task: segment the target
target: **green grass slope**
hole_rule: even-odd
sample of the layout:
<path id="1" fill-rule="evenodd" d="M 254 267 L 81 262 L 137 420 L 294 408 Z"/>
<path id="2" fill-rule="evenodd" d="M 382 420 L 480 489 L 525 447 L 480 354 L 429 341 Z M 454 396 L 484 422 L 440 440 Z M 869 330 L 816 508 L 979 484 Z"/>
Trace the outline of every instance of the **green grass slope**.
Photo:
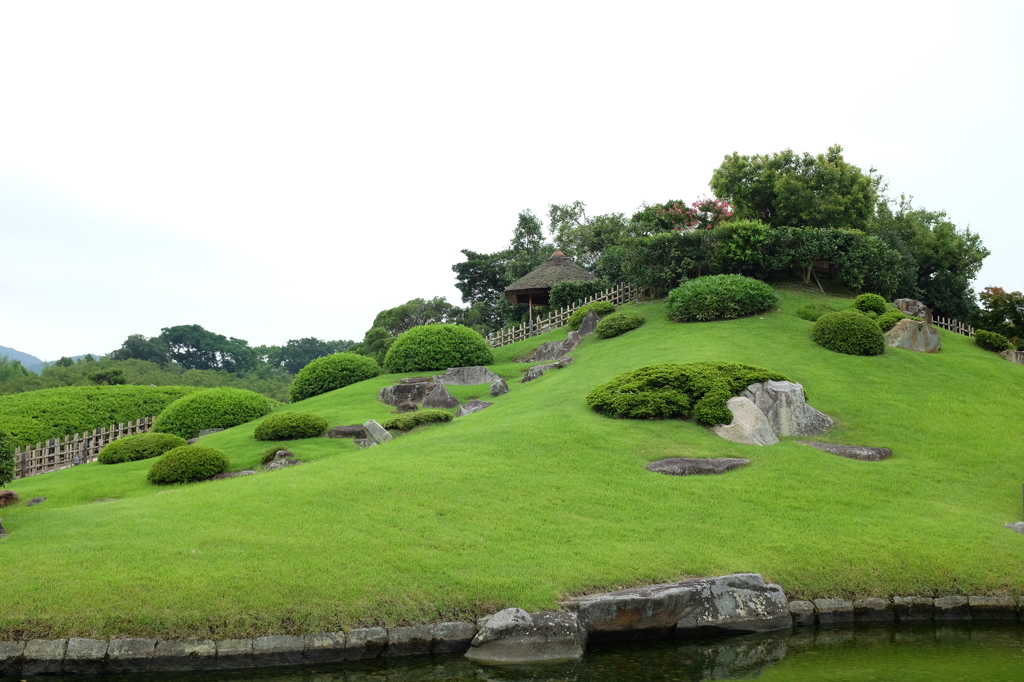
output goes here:
<path id="1" fill-rule="evenodd" d="M 975 347 L 970 339 L 942 332 L 943 351 L 935 356 L 889 349 L 880 357 L 852 357 L 829 352 L 810 341 L 811 324 L 795 316 L 796 307 L 818 299 L 807 293 L 784 290 L 781 310 L 737 321 L 671 324 L 661 304 L 639 305 L 648 324 L 615 339 L 585 339 L 571 365 L 527 384 L 514 383 L 527 367 L 509 361 L 545 341 L 564 337 L 564 330 L 496 350 L 496 369 L 513 388 L 486 410 L 446 424 L 424 427 L 382 446 L 359 450 L 348 440 L 308 439 L 287 444 L 307 465 L 253 476 L 163 489 L 146 485 L 147 461 L 108 466 L 94 464 L 14 482 L 21 498 L 48 497 L 42 505 L 3 509 L 5 584 L 0 635 L 196 635 L 222 637 L 470 618 L 512 605 L 534 610 L 554 607 L 559 598 L 595 590 L 739 571 L 756 571 L 784 585 L 791 598 L 896 594 L 1019 593 L 1024 586 L 1024 538 L 1002 527 L 1021 518 L 1021 419 L 1024 408 L 1024 368 Z M 620 372 L 655 362 L 738 361 L 782 372 L 805 385 L 810 403 L 835 418 L 838 426 L 820 439 L 841 443 L 892 447 L 893 459 L 875 463 L 845 460 L 791 441 L 765 448 L 729 443 L 690 422 L 613 420 L 590 412 L 583 401 L 588 389 Z M 379 389 L 398 378 L 386 375 L 279 409 L 320 413 L 333 425 L 387 419 L 390 408 L 374 399 Z M 751 465 L 723 476 L 671 477 L 645 471 L 648 462 L 669 456 L 747 457 Z M 254 467 L 269 444 L 253 440 L 254 422 L 202 439 L 230 455 L 233 470 Z M 455 397 L 488 399 L 486 386 L 452 388 Z"/>

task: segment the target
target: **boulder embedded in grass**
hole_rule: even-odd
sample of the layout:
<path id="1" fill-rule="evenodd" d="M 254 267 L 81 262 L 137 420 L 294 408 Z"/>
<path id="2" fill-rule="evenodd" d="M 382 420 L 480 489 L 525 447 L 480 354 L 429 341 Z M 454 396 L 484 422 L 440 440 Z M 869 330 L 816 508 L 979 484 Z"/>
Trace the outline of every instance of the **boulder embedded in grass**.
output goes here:
<path id="1" fill-rule="evenodd" d="M 737 443 L 763 446 L 775 444 L 779 442 L 766 416 L 750 399 L 743 397 L 732 397 L 725 404 L 734 417 L 729 425 L 721 424 L 712 427 L 712 431 L 720 437 Z"/>
<path id="2" fill-rule="evenodd" d="M 713 475 L 722 474 L 748 464 L 751 460 L 740 458 L 676 458 L 663 459 L 651 463 L 645 468 L 649 471 L 669 475 L 680 476 L 703 475 Z"/>
<path id="3" fill-rule="evenodd" d="M 500 378 L 492 384 L 489 392 L 491 397 L 497 397 L 508 393 L 509 389 L 507 382 L 503 379 Z"/>
<path id="4" fill-rule="evenodd" d="M 434 381 L 440 383 L 448 385 L 475 385 L 487 383 L 492 383 L 500 378 L 497 375 L 485 366 L 468 366 L 462 367 L 448 368 L 443 375 L 434 375 Z"/>
<path id="5" fill-rule="evenodd" d="M 455 416 L 460 417 L 468 415 L 479 411 L 491 406 L 494 403 L 478 400 L 471 400 L 460 407 Z"/>
<path id="6" fill-rule="evenodd" d="M 901 319 L 884 334 L 885 346 L 926 353 L 935 353 L 941 351 L 941 339 L 938 330 L 932 325 L 909 319 Z"/>
<path id="7" fill-rule="evenodd" d="M 749 385 L 740 396 L 748 398 L 765 414 L 776 436 L 805 436 L 822 434 L 835 424 L 831 418 L 806 404 L 803 387 L 795 382 L 770 380 L 762 383 Z"/>
<path id="8" fill-rule="evenodd" d="M 474 662 L 492 665 L 567 661 L 581 658 L 587 642 L 587 630 L 582 627 L 576 614 L 565 611 L 530 613 L 518 608 L 510 608 L 502 611 L 489 618 L 486 623 L 473 639 L 466 657 Z"/>
<path id="9" fill-rule="evenodd" d="M 392 406 L 396 406 L 407 403 L 419 403 L 438 385 L 433 382 L 417 382 L 409 384 L 400 384 L 391 386 L 383 387 L 378 394 L 378 399 L 387 404 Z"/>
<path id="10" fill-rule="evenodd" d="M 422 407 L 428 409 L 432 408 L 443 409 L 458 407 L 460 402 L 451 395 L 443 383 L 438 383 L 435 387 L 424 399 L 422 403 Z"/>

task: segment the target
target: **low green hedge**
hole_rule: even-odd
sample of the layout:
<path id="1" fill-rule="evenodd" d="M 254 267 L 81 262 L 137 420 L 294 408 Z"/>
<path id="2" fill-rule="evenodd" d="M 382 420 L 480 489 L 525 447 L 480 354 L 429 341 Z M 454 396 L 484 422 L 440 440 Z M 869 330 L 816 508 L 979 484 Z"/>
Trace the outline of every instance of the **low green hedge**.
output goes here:
<path id="1" fill-rule="evenodd" d="M 342 352 L 315 359 L 309 363 L 298 372 L 290 389 L 290 400 L 295 402 L 356 383 L 380 375 L 383 370 L 375 359 L 351 352 Z"/>
<path id="2" fill-rule="evenodd" d="M 838 353 L 867 356 L 882 354 L 885 348 L 885 338 L 879 324 L 865 314 L 855 309 L 827 314 L 819 318 L 812 329 L 812 338 L 818 345 Z"/>
<path id="3" fill-rule="evenodd" d="M 95 429 L 157 415 L 173 402 L 200 389 L 182 386 L 146 386 L 118 385 L 114 386 L 79 386 L 37 390 L 0 397 L 0 427 L 10 433 L 13 444 L 17 447 L 31 446 L 49 439 L 62 438 L 76 433 L 84 434 Z"/>
<path id="4" fill-rule="evenodd" d="M 608 301 L 600 301 L 585 305 L 575 310 L 569 317 L 567 321 L 567 325 L 570 330 L 574 331 L 578 330 L 584 318 L 590 310 L 594 310 L 601 317 L 614 313 L 616 307 Z"/>
<path id="5" fill-rule="evenodd" d="M 384 428 L 390 430 L 395 429 L 405 431 L 411 430 L 415 427 L 431 423 L 439 423 L 452 421 L 454 415 L 450 412 L 438 409 L 422 409 L 417 411 L 395 416 L 389 419 L 382 424 Z"/>
<path id="6" fill-rule="evenodd" d="M 785 375 L 757 367 L 738 363 L 706 361 L 682 364 L 674 363 L 655 364 L 620 374 L 609 381 L 592 389 L 586 397 L 587 404 L 597 412 L 613 417 L 638 419 L 691 418 L 700 423 L 711 425 L 731 422 L 732 416 L 726 405 L 729 399 L 738 395 L 749 385 L 770 380 L 789 381 Z"/>
<path id="7" fill-rule="evenodd" d="M 175 448 L 165 453 L 154 462 L 148 473 L 148 479 L 152 484 L 162 485 L 194 482 L 208 479 L 226 471 L 230 465 L 228 457 L 221 451 L 211 447 L 194 444 Z"/>
<path id="8" fill-rule="evenodd" d="M 384 362 L 385 371 L 391 373 L 445 370 L 449 368 L 493 364 L 494 358 L 490 346 L 480 333 L 468 327 L 454 324 L 429 324 L 415 327 L 399 335 L 388 349 Z"/>
<path id="9" fill-rule="evenodd" d="M 981 348 L 989 351 L 1000 352 L 1013 349 L 1013 346 L 1007 338 L 1007 337 L 999 333 L 979 329 L 975 331 L 975 344 Z"/>
<path id="10" fill-rule="evenodd" d="M 598 324 L 594 332 L 598 338 L 605 339 L 615 337 L 642 326 L 645 322 L 644 316 L 640 313 L 636 311 L 620 311 L 603 318 Z"/>
<path id="11" fill-rule="evenodd" d="M 853 307 L 863 312 L 872 312 L 878 315 L 883 315 L 886 311 L 888 307 L 887 301 L 882 297 L 876 294 L 868 293 L 858 295 L 854 301 Z"/>
<path id="12" fill-rule="evenodd" d="M 98 455 L 98 461 L 103 464 L 113 464 L 147 459 L 160 456 L 170 450 L 187 444 L 185 439 L 175 435 L 166 433 L 144 433 L 125 436 L 113 441 L 105 446 Z"/>
<path id="13" fill-rule="evenodd" d="M 223 387 L 202 390 L 183 397 L 171 404 L 158 415 L 152 428 L 152 432 L 171 433 L 186 439 L 196 438 L 203 429 L 228 428 L 254 420 L 270 412 L 273 407 L 273 401 L 255 392 L 242 389 Z"/>
<path id="14" fill-rule="evenodd" d="M 779 296 L 770 286 L 758 280 L 740 275 L 730 274 L 700 277 L 686 282 L 669 293 L 668 300 L 669 318 L 677 322 L 710 321 L 739 318 L 771 310 L 778 304 Z"/>
<path id="15" fill-rule="evenodd" d="M 329 427 L 326 419 L 318 415 L 307 413 L 285 411 L 269 416 L 257 426 L 254 432 L 254 436 L 257 441 L 282 441 L 318 437 Z"/>

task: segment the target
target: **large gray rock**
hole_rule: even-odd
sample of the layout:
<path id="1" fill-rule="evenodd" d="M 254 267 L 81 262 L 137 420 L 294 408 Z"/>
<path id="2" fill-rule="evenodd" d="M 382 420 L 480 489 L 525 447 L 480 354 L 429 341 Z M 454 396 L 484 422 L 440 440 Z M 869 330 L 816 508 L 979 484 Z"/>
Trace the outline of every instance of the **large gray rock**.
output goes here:
<path id="1" fill-rule="evenodd" d="M 895 307 L 906 315 L 918 317 L 931 324 L 931 311 L 926 305 L 919 301 L 913 299 L 901 298 L 894 301 Z"/>
<path id="2" fill-rule="evenodd" d="M 580 337 L 588 336 L 594 332 L 601 318 L 593 309 L 590 309 L 583 319 L 578 330 L 578 333 Z"/>
<path id="3" fill-rule="evenodd" d="M 407 384 L 400 384 L 381 388 L 378 399 L 387 404 L 393 406 L 408 402 L 419 403 L 435 388 L 436 384 L 430 381 Z"/>
<path id="4" fill-rule="evenodd" d="M 521 383 L 526 383 L 535 380 L 544 374 L 547 370 L 555 368 L 557 364 L 546 364 L 542 365 L 534 365 L 527 370 Z"/>
<path id="5" fill-rule="evenodd" d="M 443 375 L 436 375 L 433 380 L 443 384 L 452 385 L 477 385 L 486 383 L 490 384 L 501 378 L 485 366 L 473 366 L 471 367 L 448 368 Z"/>
<path id="6" fill-rule="evenodd" d="M 891 457 L 892 453 L 891 449 L 879 447 L 853 446 L 840 445 L 815 441 L 797 441 L 797 442 L 828 453 L 851 459 L 863 461 L 880 461 Z"/>
<path id="7" fill-rule="evenodd" d="M 590 637 L 596 640 L 634 639 L 664 636 L 669 633 L 695 635 L 699 634 L 764 632 L 789 628 L 793 624 L 785 594 L 780 586 L 765 582 L 759 574 L 733 574 L 725 576 L 695 579 L 674 583 L 635 588 L 602 594 L 577 597 L 562 603 L 563 608 L 576 613 Z"/>
<path id="8" fill-rule="evenodd" d="M 806 404 L 803 388 L 800 384 L 787 381 L 770 381 L 749 385 L 740 395 L 749 399 L 763 412 L 776 436 L 802 436 L 817 435 L 831 428 L 835 424 L 831 418 Z"/>
<path id="9" fill-rule="evenodd" d="M 732 458 L 680 458 L 669 458 L 653 462 L 647 465 L 646 469 L 653 472 L 676 476 L 707 475 L 721 474 L 749 464 L 750 459 Z"/>
<path id="10" fill-rule="evenodd" d="M 490 386 L 490 397 L 496 397 L 509 393 L 509 387 L 504 379 L 500 378 Z"/>
<path id="11" fill-rule="evenodd" d="M 1018 533 L 1024 534 L 1024 522 L 1017 522 L 1013 523 L 1005 524 L 1004 527 Z M 0 527 L 0 537 L 2 537 L 2 527 Z"/>
<path id="12" fill-rule="evenodd" d="M 889 331 L 885 332 L 885 344 L 890 347 L 904 349 L 918 352 L 935 353 L 941 349 L 941 339 L 938 331 L 933 325 L 908 319 L 904 319 L 897 322 Z"/>
<path id="13" fill-rule="evenodd" d="M 1017 364 L 1024 365 L 1024 351 L 1014 350 L 1005 350 L 1000 353 L 1002 357 L 1006 360 Z"/>
<path id="14" fill-rule="evenodd" d="M 772 445 L 779 442 L 767 418 L 761 410 L 748 398 L 740 396 L 731 398 L 727 403 L 727 407 L 733 415 L 733 421 L 727 425 L 722 424 L 711 427 L 712 431 L 720 437 L 733 442 L 756 445 Z"/>
<path id="15" fill-rule="evenodd" d="M 545 343 L 535 349 L 530 356 L 520 361 L 523 362 L 531 362 L 552 361 L 559 360 L 572 351 L 579 345 L 581 339 L 579 331 L 570 331 L 566 340 L 562 341 L 553 341 Z"/>
<path id="16" fill-rule="evenodd" d="M 371 419 L 362 424 L 367 436 L 368 444 L 378 444 L 390 441 L 393 437 L 392 434 L 377 422 Z"/>
<path id="17" fill-rule="evenodd" d="M 532 613 L 516 608 L 509 608 L 490 617 L 471 642 L 471 647 L 465 656 L 469 659 L 480 664 L 493 665 L 565 661 L 582 658 L 587 640 L 587 631 L 582 627 L 575 613 L 563 611 Z"/>
<path id="18" fill-rule="evenodd" d="M 468 415 L 490 407 L 494 403 L 478 400 L 471 400 L 461 406 L 460 407 L 455 416 L 460 417 Z"/>
<path id="19" fill-rule="evenodd" d="M 449 392 L 443 383 L 437 383 L 435 387 L 424 399 L 422 403 L 422 408 L 447 409 L 457 407 L 460 403 Z"/>

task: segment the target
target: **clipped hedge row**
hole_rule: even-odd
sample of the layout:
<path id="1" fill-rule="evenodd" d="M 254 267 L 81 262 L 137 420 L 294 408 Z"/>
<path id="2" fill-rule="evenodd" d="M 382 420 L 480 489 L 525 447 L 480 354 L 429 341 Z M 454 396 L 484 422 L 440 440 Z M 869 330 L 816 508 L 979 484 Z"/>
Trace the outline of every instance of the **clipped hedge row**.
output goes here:
<path id="1" fill-rule="evenodd" d="M 669 318 L 677 322 L 710 321 L 739 318 L 770 310 L 777 305 L 779 296 L 770 286 L 756 279 L 734 274 L 701 277 L 685 282 L 668 295 Z"/>
<path id="2" fill-rule="evenodd" d="M 488 365 L 494 362 L 493 354 L 488 343 L 477 331 L 465 326 L 453 324 L 431 324 L 414 327 L 398 336 L 388 349 L 384 362 L 385 372 L 392 373 L 443 370 L 450 368 L 467 366 Z"/>
<path id="3" fill-rule="evenodd" d="M 273 407 L 273 401 L 255 392 L 242 389 L 223 387 L 198 391 L 179 399 L 170 405 L 159 414 L 154 422 L 152 432 L 171 433 L 186 439 L 196 438 L 201 430 L 219 428 L 228 428 L 251 421 L 269 413 Z"/>
<path id="4" fill-rule="evenodd" d="M 328 427 L 327 419 L 315 414 L 286 411 L 269 416 L 257 426 L 254 432 L 254 436 L 257 441 L 281 441 L 319 437 Z"/>
<path id="5" fill-rule="evenodd" d="M 640 313 L 636 311 L 621 311 L 607 316 L 600 321 L 595 329 L 595 333 L 598 338 L 605 339 L 615 337 L 642 326 L 645 322 L 644 316 Z"/>
<path id="6" fill-rule="evenodd" d="M 1007 337 L 999 333 L 979 329 L 975 331 L 975 344 L 983 349 L 995 352 L 1014 349 Z"/>
<path id="7" fill-rule="evenodd" d="M 732 415 L 725 404 L 729 399 L 738 395 L 749 385 L 769 380 L 788 381 L 787 376 L 761 368 L 739 363 L 706 361 L 682 364 L 676 363 L 655 364 L 620 374 L 609 381 L 592 389 L 586 397 L 587 404 L 597 412 L 613 417 L 641 419 L 691 418 L 700 423 L 711 425 L 732 422 Z"/>
<path id="8" fill-rule="evenodd" d="M 290 389 L 290 400 L 295 402 L 341 388 L 360 381 L 378 376 L 383 372 L 376 359 L 350 352 L 342 352 L 315 359 L 309 363 L 298 372 Z"/>
<path id="9" fill-rule="evenodd" d="M 160 456 L 170 450 L 187 444 L 185 439 L 172 434 L 160 433 L 144 433 L 125 436 L 113 441 L 104 447 L 98 455 L 98 461 L 103 464 L 114 464 L 147 459 Z"/>
<path id="10" fill-rule="evenodd" d="M 173 402 L 202 389 L 180 386 L 147 386 L 118 385 L 114 386 L 81 386 L 46 389 L 4 396 L 0 397 L 0 427 L 10 433 L 13 445 L 17 447 L 26 446 L 78 433 L 90 432 L 94 429 L 157 415 Z"/>
<path id="11" fill-rule="evenodd" d="M 439 423 L 452 421 L 454 415 L 450 412 L 438 409 L 424 409 L 404 414 L 393 417 L 382 424 L 384 428 L 389 430 L 394 429 L 405 431 L 411 430 L 415 427 L 431 423 Z"/>
<path id="12" fill-rule="evenodd" d="M 167 452 L 154 462 L 147 476 L 151 484 L 166 485 L 178 483 L 187 483 L 206 480 L 226 471 L 230 465 L 228 457 L 221 451 L 211 447 L 194 444 L 175 448 Z"/>

